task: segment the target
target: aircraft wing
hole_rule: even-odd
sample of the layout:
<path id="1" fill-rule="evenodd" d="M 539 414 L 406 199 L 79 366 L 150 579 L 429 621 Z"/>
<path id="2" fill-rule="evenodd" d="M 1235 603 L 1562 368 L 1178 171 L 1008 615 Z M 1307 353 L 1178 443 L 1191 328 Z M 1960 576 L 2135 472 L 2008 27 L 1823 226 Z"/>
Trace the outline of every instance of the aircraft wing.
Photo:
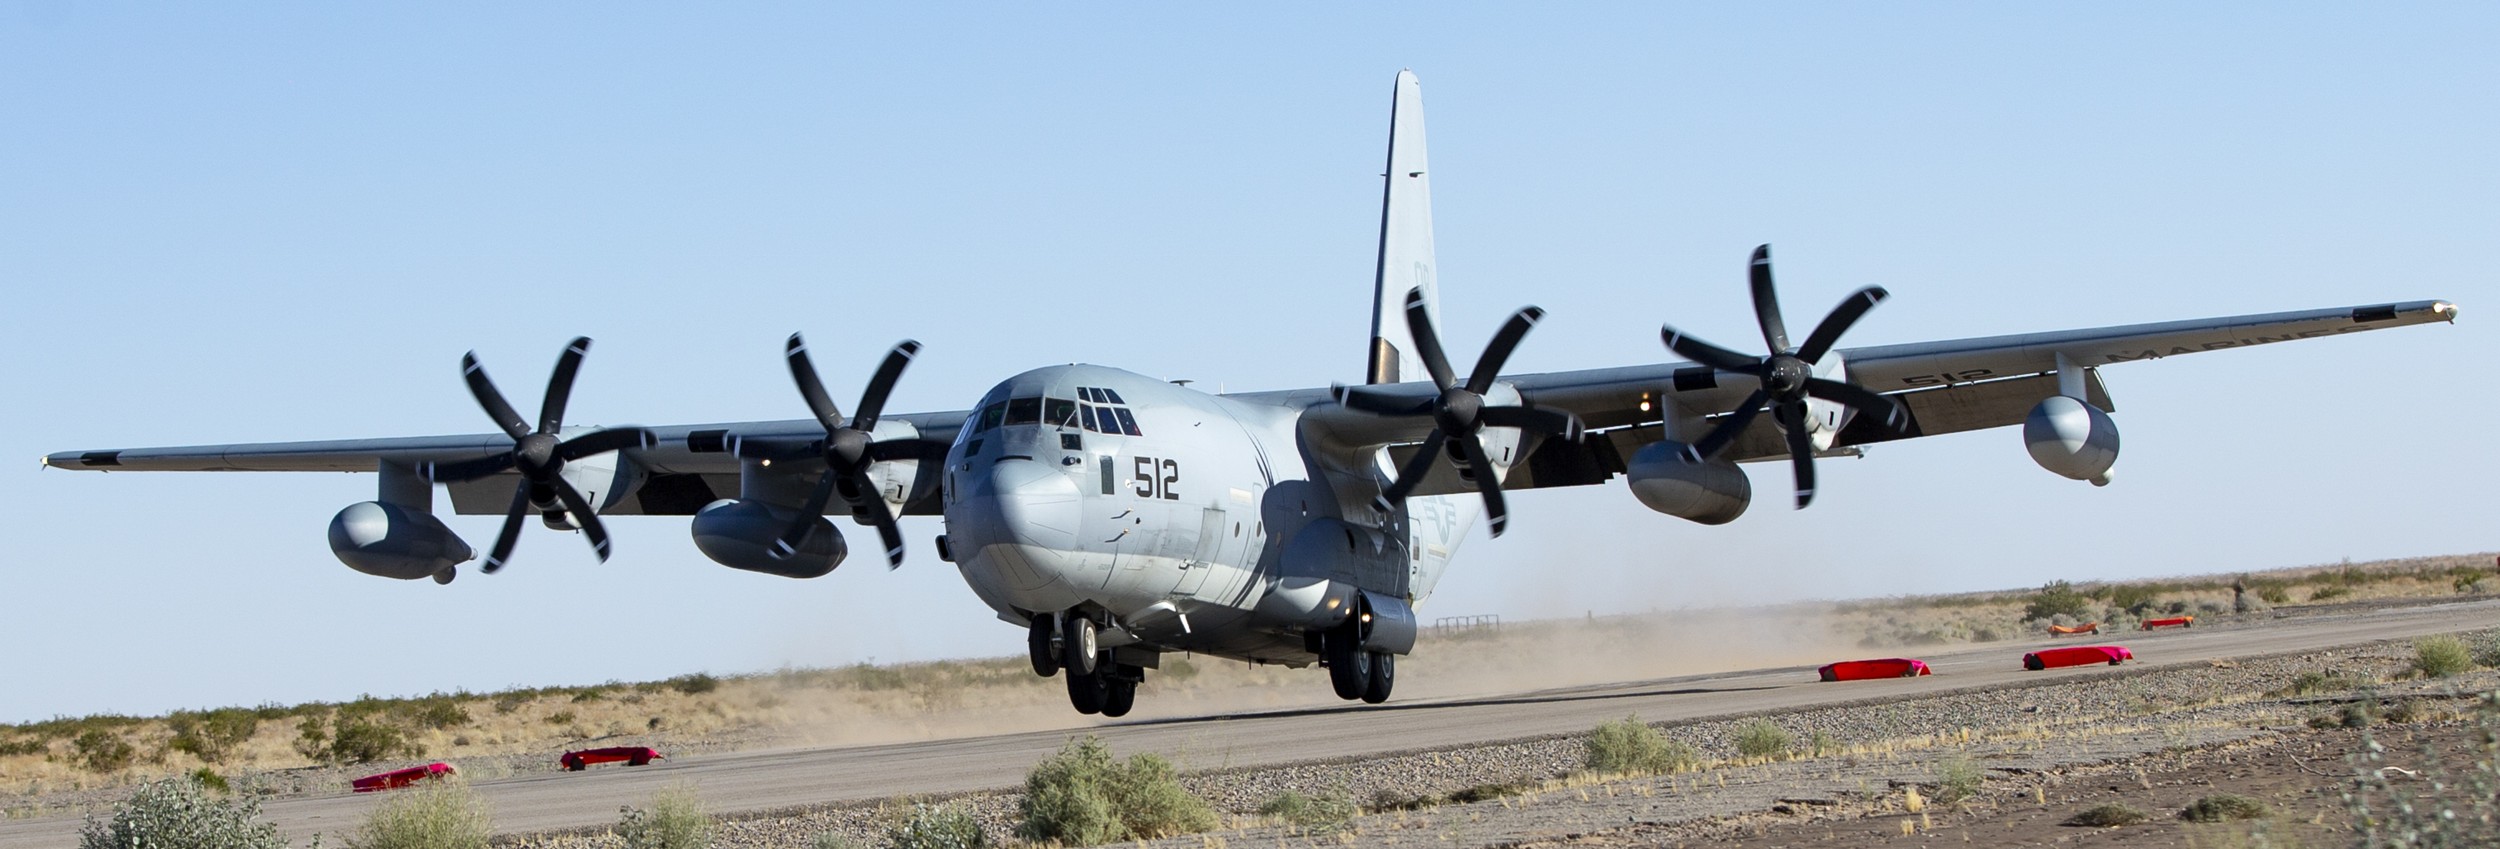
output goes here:
<path id="1" fill-rule="evenodd" d="M 385 465 L 412 467 L 425 463 L 451 463 L 511 452 L 513 439 L 500 433 L 389 438 L 65 451 L 43 457 L 43 465 L 56 468 L 108 471 L 308 472 L 375 472 Z M 811 419 L 651 427 L 657 442 L 652 447 L 623 449 L 619 453 L 651 476 L 637 496 L 600 512 L 617 515 L 648 514 L 686 515 L 713 499 L 738 493 L 741 460 L 732 450 L 739 440 L 761 440 L 800 445 L 824 436 L 822 426 Z M 877 429 L 881 439 L 922 439 L 941 454 L 969 411 L 884 415 Z M 456 513 L 494 515 L 507 511 L 515 474 L 507 472 L 449 485 Z M 808 461 L 791 472 L 811 478 L 822 471 L 822 463 Z"/>
<path id="2" fill-rule="evenodd" d="M 1851 381 L 1892 398 L 1910 415 L 1907 427 L 1897 432 L 1860 416 L 1839 434 L 1836 447 L 2020 424 L 2033 405 L 2058 391 L 2059 359 L 2089 370 L 2088 400 L 2105 410 L 2114 410 L 2098 381 L 2098 367 L 2190 354 L 2454 320 L 2458 309 L 2446 300 L 2395 303 L 1916 343 L 1838 350 Z M 1625 459 L 1644 445 L 1666 438 L 1661 413 L 1671 404 L 1710 417 L 1723 416 L 1757 388 L 1754 377 L 1690 363 L 1671 363 L 1503 377 L 1528 405 L 1571 411 L 1593 432 L 1580 444 L 1546 441 L 1512 472 L 1505 489 L 1595 484 L 1625 471 Z M 1321 392 L 1274 393 L 1277 401 L 1307 403 L 1321 431 L 1351 443 L 1390 444 L 1393 462 L 1401 464 L 1431 427 L 1428 419 L 1385 419 L 1333 406 Z M 1788 452 L 1770 416 L 1761 416 L 1726 451 L 1737 462 L 1784 459 Z M 1420 494 L 1463 492 L 1471 488 L 1444 463 L 1416 491 Z M 1418 401 L 1432 396 L 1429 384 L 1400 384 L 1391 391 L 1412 389 Z"/>

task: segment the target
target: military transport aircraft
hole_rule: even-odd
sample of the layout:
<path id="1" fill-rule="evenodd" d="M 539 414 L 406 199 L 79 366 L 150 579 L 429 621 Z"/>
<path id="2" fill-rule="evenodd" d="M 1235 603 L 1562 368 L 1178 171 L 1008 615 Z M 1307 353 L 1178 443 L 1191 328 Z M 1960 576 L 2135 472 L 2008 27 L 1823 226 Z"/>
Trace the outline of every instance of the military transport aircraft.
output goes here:
<path id="1" fill-rule="evenodd" d="M 1800 509 L 1815 495 L 1815 461 L 1883 441 L 2019 424 L 2033 461 L 2066 478 L 2107 484 L 2120 444 L 2099 368 L 2175 355 L 2454 320 L 2454 304 L 2424 301 L 1863 348 L 1838 348 L 1839 336 L 1887 295 L 1880 287 L 1853 293 L 1798 341 L 1776 301 L 1768 245 L 1753 251 L 1749 283 L 1765 353 L 1740 353 L 1665 328 L 1664 347 L 1690 361 L 1508 376 L 1501 367 L 1543 314 L 1533 306 L 1514 313 L 1465 372 L 1456 371 L 1437 333 L 1437 289 L 1419 83 L 1403 71 L 1395 81 L 1366 384 L 1217 395 L 1114 368 L 1082 364 L 1040 368 L 1005 379 L 965 411 L 889 414 L 884 401 L 920 346 L 905 340 L 880 363 L 847 418 L 822 383 L 800 335 L 789 336 L 784 357 L 812 419 L 638 428 L 566 426 L 564 407 L 590 341 L 576 338 L 559 356 L 535 422 L 515 411 L 471 354 L 463 378 L 499 429 L 495 434 L 62 452 L 44 458 L 51 468 L 135 471 L 373 471 L 379 496 L 340 510 L 328 528 L 332 551 L 352 569 L 381 577 L 446 581 L 477 552 L 433 515 L 434 486 L 445 485 L 457 513 L 506 515 L 481 571 L 507 566 L 526 516 L 581 533 L 603 561 L 610 553 L 602 516 L 689 515 L 695 547 L 724 566 L 798 579 L 827 575 L 848 553 L 827 507 L 875 529 L 889 565 L 906 554 L 896 515 L 943 515 L 935 550 L 1003 620 L 1027 629 L 1032 668 L 1044 677 L 1062 672 L 1077 711 L 1122 716 L 1162 653 L 1195 652 L 1259 663 L 1325 667 L 1339 697 L 1379 703 L 1391 695 L 1396 660 L 1416 644 L 1416 605 L 1428 597 L 1479 515 L 1500 535 L 1508 491 L 1626 481 L 1647 508 L 1708 525 L 1736 520 L 1753 498 L 1742 462 L 1788 460 Z"/>

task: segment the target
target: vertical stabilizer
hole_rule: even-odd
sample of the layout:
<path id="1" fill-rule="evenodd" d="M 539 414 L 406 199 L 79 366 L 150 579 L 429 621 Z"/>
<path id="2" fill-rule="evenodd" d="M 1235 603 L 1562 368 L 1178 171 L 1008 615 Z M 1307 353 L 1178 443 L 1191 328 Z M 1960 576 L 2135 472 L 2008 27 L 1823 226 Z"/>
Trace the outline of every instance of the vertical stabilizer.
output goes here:
<path id="1" fill-rule="evenodd" d="M 1404 306 L 1409 290 L 1421 288 L 1426 309 L 1439 326 L 1435 259 L 1423 117 L 1419 82 L 1412 72 L 1403 70 L 1396 76 L 1384 191 L 1381 234 L 1376 274 L 1373 332 L 1366 378 L 1368 383 L 1389 383 L 1426 379 L 1404 316 Z"/>

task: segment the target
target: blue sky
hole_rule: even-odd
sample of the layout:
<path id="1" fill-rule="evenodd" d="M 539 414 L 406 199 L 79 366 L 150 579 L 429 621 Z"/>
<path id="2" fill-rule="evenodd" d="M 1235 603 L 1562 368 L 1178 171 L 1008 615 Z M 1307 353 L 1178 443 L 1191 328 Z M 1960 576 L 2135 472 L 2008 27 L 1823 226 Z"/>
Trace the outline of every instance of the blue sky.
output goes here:
<path id="1" fill-rule="evenodd" d="M 2097 490 L 2034 468 L 2010 429 L 1932 438 L 1828 463 L 1811 511 L 1764 498 L 1737 524 L 1709 529 L 1644 511 L 1619 484 L 1515 496 L 1512 534 L 1471 543 L 1425 614 L 1555 615 L 1985 588 L 2493 549 L 2492 247 L 2500 230 L 2500 13 L 2487 5 L 1284 5 L 1237 11 L 1209 6 L 277 4 L 190 6 L 0 3 L 0 281 L 8 294 L 0 436 L 23 460 L 65 449 L 487 431 L 456 376 L 459 354 L 474 348 L 513 395 L 532 397 L 565 338 L 598 338 L 571 407 L 576 423 L 676 423 L 802 416 L 777 355 L 782 337 L 803 330 L 842 398 L 897 338 L 928 344 L 894 400 L 899 409 L 961 409 L 1001 378 L 1037 365 L 1088 361 L 1233 389 L 1321 385 L 1360 377 L 1391 76 L 1413 67 L 1426 86 L 1447 338 L 1469 353 L 1518 305 L 1550 310 L 1512 369 L 1542 371 L 1660 361 L 1659 323 L 1745 347 L 1744 256 L 1771 241 L 1794 324 L 1868 283 L 1895 294 L 1850 336 L 1859 345 L 2426 298 L 2459 301 L 2461 323 L 2108 369 L 2125 443 L 2117 485 Z M 891 574 L 866 557 L 811 583 L 730 571 L 699 556 L 681 519 L 618 519 L 613 562 L 556 533 L 526 535 L 513 570 L 444 587 L 363 577 L 330 556 L 322 532 L 335 510 L 373 496 L 370 475 L 69 474 L 27 466 L 0 478 L 0 520 L 15 553 L 0 575 L 1 719 L 563 683 L 1019 651 L 1021 633 L 991 617 L 928 545 L 936 520 L 908 520 L 913 561 Z M 495 518 L 446 517 L 482 545 Z M 1786 469 L 1763 465 L 1757 491 L 1784 492 Z"/>

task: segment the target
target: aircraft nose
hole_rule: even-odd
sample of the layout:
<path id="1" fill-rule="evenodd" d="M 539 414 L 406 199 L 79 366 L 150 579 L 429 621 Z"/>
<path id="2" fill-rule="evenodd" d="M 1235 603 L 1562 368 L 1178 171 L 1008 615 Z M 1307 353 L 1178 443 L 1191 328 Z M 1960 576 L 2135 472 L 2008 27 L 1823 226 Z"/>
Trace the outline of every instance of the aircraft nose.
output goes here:
<path id="1" fill-rule="evenodd" d="M 960 514 L 964 520 L 958 528 L 950 521 L 949 534 L 972 544 L 975 551 L 993 545 L 1012 545 L 1049 552 L 1074 550 L 1080 522 L 1080 507 L 1076 483 L 1057 467 L 1032 460 L 1013 458 L 1000 460 L 971 481 L 968 491 L 961 493 L 949 520 Z"/>

